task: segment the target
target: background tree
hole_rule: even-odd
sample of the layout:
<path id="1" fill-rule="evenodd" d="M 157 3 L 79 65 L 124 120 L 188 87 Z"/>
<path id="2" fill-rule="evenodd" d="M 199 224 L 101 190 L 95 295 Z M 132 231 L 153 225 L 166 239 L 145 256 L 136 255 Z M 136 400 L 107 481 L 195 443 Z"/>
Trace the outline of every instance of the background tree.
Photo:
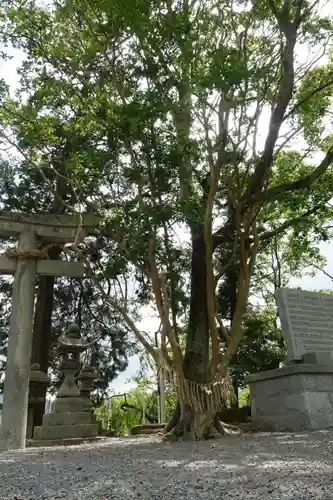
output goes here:
<path id="1" fill-rule="evenodd" d="M 144 418 L 147 423 L 158 423 L 158 398 L 155 380 L 148 379 L 144 377 L 134 377 L 133 380 L 136 384 L 136 388 L 130 390 L 123 394 L 114 394 L 105 401 L 96 410 L 97 418 L 102 421 L 102 425 L 107 432 L 112 435 L 128 435 L 133 427 L 137 425 L 142 425 Z M 177 401 L 177 396 L 170 386 L 168 387 L 165 394 L 165 401 L 166 417 L 170 419 Z"/>
<path id="2" fill-rule="evenodd" d="M 245 377 L 250 374 L 278 368 L 280 363 L 285 359 L 285 350 L 282 330 L 277 327 L 277 320 L 276 309 L 263 308 L 265 309 L 253 310 L 248 311 L 244 318 L 244 339 L 240 346 L 234 359 L 230 366 L 233 380 L 234 386 L 237 391 L 246 387 Z M 238 404 L 238 397 L 236 403 Z"/>
<path id="3" fill-rule="evenodd" d="M 108 307 L 89 279 L 79 280 L 63 278 L 56 279 L 47 277 L 38 277 L 36 287 L 37 299 L 34 326 L 34 336 L 32 361 L 40 364 L 42 370 L 51 375 L 51 384 L 47 391 L 55 392 L 59 385 L 59 358 L 56 348 L 59 337 L 71 322 L 77 322 L 82 330 L 85 340 L 91 344 L 88 361 L 96 369 L 97 377 L 96 386 L 101 394 L 106 392 L 110 383 L 118 374 L 126 369 L 128 364 L 128 357 L 137 351 L 135 340 L 128 330 L 119 322 L 119 316 L 114 311 L 111 315 Z M 1 171 L 1 208 L 9 211 L 44 212 L 53 212 L 55 195 L 52 191 L 45 193 L 40 184 L 41 177 L 28 170 L 26 162 L 13 161 L 6 163 L 6 168 Z M 91 238 L 89 244 L 90 257 L 98 271 L 102 285 L 108 287 L 110 296 L 122 295 L 128 286 L 126 276 L 120 276 L 103 267 L 101 274 L 99 263 L 102 258 L 99 239 Z M 0 329 L 0 355 L 4 357 L 0 365 L 0 380 L 4 372 L 11 299 L 11 280 L 3 278 L 0 285 L 1 324 Z M 41 425 L 45 405 L 46 393 L 45 389 L 44 400 L 36 410 L 34 417 L 34 425 Z M 62 251 L 55 246 L 54 251 L 50 257 L 59 258 Z M 23 145 L 20 141 L 22 152 L 29 151 L 29 145 Z M 1 246 L 4 250 L 8 244 L 5 240 Z"/>

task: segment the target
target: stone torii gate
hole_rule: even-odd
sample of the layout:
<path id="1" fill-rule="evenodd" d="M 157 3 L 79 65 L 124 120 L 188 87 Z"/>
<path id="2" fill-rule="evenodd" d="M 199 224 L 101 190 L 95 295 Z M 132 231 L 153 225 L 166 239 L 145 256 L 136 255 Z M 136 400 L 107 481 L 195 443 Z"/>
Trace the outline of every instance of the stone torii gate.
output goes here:
<path id="1" fill-rule="evenodd" d="M 0 274 L 14 274 L 14 279 L 10 322 L 8 336 L 7 362 L 5 375 L 2 420 L 0 430 L 0 450 L 19 449 L 24 449 L 26 444 L 26 435 L 28 404 L 29 380 L 33 332 L 33 321 L 36 275 L 82 277 L 84 273 L 83 263 L 51 260 L 47 259 L 43 260 L 43 251 L 38 243 L 47 244 L 62 244 L 82 241 L 86 235 L 92 234 L 100 222 L 99 218 L 91 214 L 63 215 L 38 215 L 19 214 L 8 212 L 0 212 L 0 237 L 4 238 L 13 237 L 19 237 L 18 247 L 8 255 L 0 255 Z"/>

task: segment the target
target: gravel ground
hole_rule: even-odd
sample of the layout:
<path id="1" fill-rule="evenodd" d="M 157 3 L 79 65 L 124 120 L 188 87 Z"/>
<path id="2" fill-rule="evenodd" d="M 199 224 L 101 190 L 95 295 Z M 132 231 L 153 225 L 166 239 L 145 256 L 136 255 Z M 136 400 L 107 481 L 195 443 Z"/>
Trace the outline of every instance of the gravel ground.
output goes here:
<path id="1" fill-rule="evenodd" d="M 91 499 L 118 500 L 126 499 L 205 500 L 253 499 L 288 500 L 333 499 L 333 432 L 319 432 L 308 434 L 269 434 L 265 433 L 223 437 L 205 442 L 185 443 L 162 443 L 155 437 L 111 439 L 95 444 L 88 444 L 63 448 L 32 448 L 24 451 L 0 453 L 0 500 L 40 500 L 50 499 L 87 500 Z"/>

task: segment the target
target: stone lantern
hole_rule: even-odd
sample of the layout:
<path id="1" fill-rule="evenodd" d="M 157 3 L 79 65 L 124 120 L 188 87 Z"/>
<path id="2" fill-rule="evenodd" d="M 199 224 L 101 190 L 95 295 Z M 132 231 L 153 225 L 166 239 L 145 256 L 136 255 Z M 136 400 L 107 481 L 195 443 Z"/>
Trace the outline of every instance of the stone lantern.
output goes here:
<path id="1" fill-rule="evenodd" d="M 80 330 L 77 324 L 73 324 L 68 327 L 67 334 L 63 340 L 59 341 L 58 351 L 62 356 L 62 362 L 60 367 L 60 371 L 64 378 L 63 382 L 57 394 L 57 398 L 72 397 L 80 396 L 80 391 L 76 383 L 75 378 L 76 374 L 80 371 L 81 366 L 80 359 L 80 354 L 86 350 L 88 346 L 81 337 Z"/>
<path id="2" fill-rule="evenodd" d="M 89 347 L 82 338 L 77 324 L 70 325 L 64 338 L 59 342 L 58 351 L 62 357 L 60 369 L 61 374 L 64 378 L 55 400 L 52 406 L 52 410 L 50 414 L 44 415 L 42 427 L 36 427 L 34 433 L 34 439 L 40 441 L 46 440 L 51 441 L 82 440 L 95 438 L 98 434 L 98 426 L 95 421 L 92 411 L 87 411 L 88 406 L 86 400 L 88 388 L 87 377 L 79 378 L 81 391 L 76 382 L 76 376 L 81 370 L 80 355 Z M 81 383 L 85 385 L 82 393 Z M 85 398 L 81 397 L 84 392 Z"/>
<path id="3" fill-rule="evenodd" d="M 29 392 L 28 413 L 27 432 L 26 436 L 28 440 L 33 437 L 33 418 L 35 407 L 39 405 L 44 402 L 44 398 L 45 390 L 49 383 L 49 377 L 45 373 L 40 370 L 40 366 L 37 362 L 31 365 L 29 380 Z"/>
<path id="4" fill-rule="evenodd" d="M 93 383 L 96 377 L 93 368 L 89 367 L 84 367 L 79 374 L 76 379 L 78 382 L 81 397 L 83 401 L 86 411 L 93 411 L 93 406 L 90 397 L 90 395 L 93 389 Z"/>

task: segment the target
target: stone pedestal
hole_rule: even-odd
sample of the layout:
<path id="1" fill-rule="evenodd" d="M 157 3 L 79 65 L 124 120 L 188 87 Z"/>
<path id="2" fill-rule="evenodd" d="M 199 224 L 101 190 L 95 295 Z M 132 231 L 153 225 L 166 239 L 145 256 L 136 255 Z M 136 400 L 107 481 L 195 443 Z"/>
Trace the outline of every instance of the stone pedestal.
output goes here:
<path id="1" fill-rule="evenodd" d="M 51 413 L 43 417 L 43 426 L 35 428 L 34 435 L 34 440 L 39 441 L 52 441 L 52 445 L 56 440 L 77 439 L 90 439 L 98 436 L 98 426 L 96 422 L 90 405 L 87 404 L 87 397 L 82 397 L 75 378 L 81 367 L 79 356 L 87 347 L 80 335 L 80 331 L 77 325 L 71 325 L 68 329 L 66 338 L 59 344 L 59 351 L 63 354 L 63 359 L 60 370 L 64 376 L 64 380 L 58 392 L 56 399 L 53 404 Z"/>
<path id="2" fill-rule="evenodd" d="M 253 427 L 261 431 L 313 431 L 333 428 L 333 366 L 324 366 L 313 364 L 296 364 L 285 366 L 281 368 L 251 375 L 246 379 L 250 386 L 251 398 L 251 414 Z"/>

